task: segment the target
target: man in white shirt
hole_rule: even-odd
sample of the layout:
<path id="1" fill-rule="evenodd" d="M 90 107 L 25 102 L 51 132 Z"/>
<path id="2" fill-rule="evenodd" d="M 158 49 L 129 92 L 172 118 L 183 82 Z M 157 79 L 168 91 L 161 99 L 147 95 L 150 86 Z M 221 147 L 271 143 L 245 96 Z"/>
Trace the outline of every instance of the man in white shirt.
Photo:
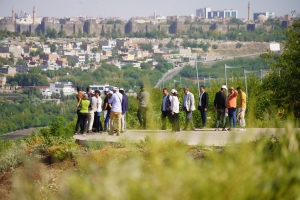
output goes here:
<path id="1" fill-rule="evenodd" d="M 111 97 L 110 97 L 108 101 L 112 106 L 110 114 L 110 131 L 109 135 L 113 135 L 113 127 L 114 119 L 117 118 L 118 124 L 117 136 L 119 136 L 121 130 L 121 126 L 122 108 L 122 99 L 123 97 L 121 93 L 119 93 L 119 89 L 116 87 L 113 88 L 113 93 Z"/>
<path id="2" fill-rule="evenodd" d="M 93 101 L 94 115 L 94 123 L 93 127 L 95 128 L 95 132 L 97 132 L 101 133 L 103 130 L 102 125 L 100 120 L 100 116 L 102 111 L 102 100 L 100 96 L 101 94 L 99 90 L 96 90 L 95 93 L 95 95 L 92 100 Z M 94 97 L 96 100 L 95 105 L 94 102 Z"/>
<path id="3" fill-rule="evenodd" d="M 192 118 L 192 113 L 195 109 L 195 103 L 194 105 L 195 99 L 194 101 L 194 96 L 189 90 L 186 86 L 184 89 L 185 96 L 184 94 L 184 99 L 182 107 L 182 110 L 186 112 L 186 122 L 185 126 L 183 130 L 188 130 L 189 125 L 191 125 L 191 130 L 195 130 Z"/>

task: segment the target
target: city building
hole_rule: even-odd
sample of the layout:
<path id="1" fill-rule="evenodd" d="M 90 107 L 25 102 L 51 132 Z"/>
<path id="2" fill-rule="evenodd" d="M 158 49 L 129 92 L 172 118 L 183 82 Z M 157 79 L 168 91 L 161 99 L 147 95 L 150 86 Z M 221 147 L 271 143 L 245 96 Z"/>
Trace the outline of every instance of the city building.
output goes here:
<path id="1" fill-rule="evenodd" d="M 1 88 L 5 86 L 6 84 L 6 76 L 0 76 L 0 86 Z"/>
<path id="2" fill-rule="evenodd" d="M 5 65 L 2 67 L 0 67 L 0 73 L 10 75 L 15 75 L 16 73 L 16 68 L 12 67 L 9 66 L 9 65 Z"/>
<path id="3" fill-rule="evenodd" d="M 267 17 L 267 19 L 271 19 L 275 17 L 275 13 L 273 12 L 256 12 L 254 13 L 253 14 L 253 20 L 258 20 L 258 16 L 261 15 L 263 15 Z"/>
<path id="4" fill-rule="evenodd" d="M 205 15 L 204 8 L 199 8 L 201 9 L 196 9 L 196 16 L 201 18 L 205 18 Z"/>
<path id="5" fill-rule="evenodd" d="M 65 96 L 76 94 L 76 91 L 74 87 L 73 86 L 72 82 L 56 82 L 54 83 L 50 83 L 50 88 L 45 88 L 41 89 L 41 94 L 45 97 L 52 97 L 50 96 L 54 93 L 56 96 L 60 96 L 61 92 L 62 91 Z"/>

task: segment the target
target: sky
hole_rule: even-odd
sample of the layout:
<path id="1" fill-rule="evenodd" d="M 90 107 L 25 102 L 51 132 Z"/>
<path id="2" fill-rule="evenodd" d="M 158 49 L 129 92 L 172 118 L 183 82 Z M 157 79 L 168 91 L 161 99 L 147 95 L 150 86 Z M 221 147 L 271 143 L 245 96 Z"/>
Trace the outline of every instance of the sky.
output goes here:
<path id="1" fill-rule="evenodd" d="M 108 17 L 120 17 L 124 19 L 129 19 L 135 16 L 152 16 L 155 10 L 158 15 L 170 16 L 171 15 L 195 15 L 197 8 L 209 7 L 213 10 L 234 9 L 238 11 L 238 18 L 247 18 L 247 9 L 249 0 L 211 0 L 207 1 L 195 0 L 0 0 L 0 16 L 11 16 L 12 5 L 16 11 L 25 11 L 31 14 L 34 6 L 36 6 L 37 16 L 60 17 L 74 17 L 78 16 L 101 17 L 105 18 Z M 251 13 L 256 12 L 275 12 L 275 16 L 283 16 L 290 13 L 295 10 L 300 14 L 300 0 L 250 0 L 251 8 Z"/>

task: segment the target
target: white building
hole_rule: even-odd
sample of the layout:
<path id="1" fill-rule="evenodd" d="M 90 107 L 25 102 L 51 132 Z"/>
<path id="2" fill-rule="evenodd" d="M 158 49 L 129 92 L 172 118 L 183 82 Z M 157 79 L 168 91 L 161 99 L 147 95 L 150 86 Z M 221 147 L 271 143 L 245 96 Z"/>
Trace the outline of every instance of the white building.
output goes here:
<path id="1" fill-rule="evenodd" d="M 62 90 L 65 96 L 76 94 L 76 90 L 73 88 L 73 84 L 70 82 L 56 82 L 54 83 L 50 83 L 50 88 L 43 89 L 41 92 L 43 96 L 50 97 L 51 97 L 52 93 L 54 93 L 56 95 L 60 96 Z"/>

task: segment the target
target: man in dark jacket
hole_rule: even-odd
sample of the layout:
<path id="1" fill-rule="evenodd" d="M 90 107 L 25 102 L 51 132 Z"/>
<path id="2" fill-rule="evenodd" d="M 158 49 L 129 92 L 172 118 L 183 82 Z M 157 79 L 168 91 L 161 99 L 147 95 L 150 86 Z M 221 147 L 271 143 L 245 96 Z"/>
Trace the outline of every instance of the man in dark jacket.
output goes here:
<path id="1" fill-rule="evenodd" d="M 226 131 L 225 127 L 226 123 L 226 117 L 225 112 L 227 105 L 226 107 L 227 102 L 226 101 L 226 97 L 225 93 L 227 89 L 227 87 L 228 86 L 224 85 L 221 87 L 221 91 L 217 92 L 215 96 L 214 103 L 214 111 L 217 111 L 216 125 L 216 129 L 214 130 L 219 130 L 219 123 L 221 115 L 222 117 L 222 130 L 225 131 Z"/>
<path id="2" fill-rule="evenodd" d="M 127 97 L 123 88 L 120 88 L 119 92 L 123 95 L 122 100 L 122 112 L 121 123 L 122 131 L 125 132 L 126 132 L 127 128 L 126 130 L 126 113 L 128 110 L 128 97 Z"/>
<path id="3" fill-rule="evenodd" d="M 208 94 L 209 93 L 205 92 L 205 88 L 204 86 L 200 86 L 200 91 L 201 93 L 199 99 L 198 110 L 200 111 L 201 115 L 202 122 L 202 126 L 201 128 L 207 127 L 206 126 L 206 122 L 207 120 L 206 115 L 208 108 Z"/>
<path id="4" fill-rule="evenodd" d="M 167 88 L 164 88 L 163 91 L 163 96 L 164 94 L 161 108 L 162 116 L 162 130 L 166 130 L 166 120 L 167 116 L 168 118 L 171 123 L 171 106 L 172 96 L 169 95 Z"/>

